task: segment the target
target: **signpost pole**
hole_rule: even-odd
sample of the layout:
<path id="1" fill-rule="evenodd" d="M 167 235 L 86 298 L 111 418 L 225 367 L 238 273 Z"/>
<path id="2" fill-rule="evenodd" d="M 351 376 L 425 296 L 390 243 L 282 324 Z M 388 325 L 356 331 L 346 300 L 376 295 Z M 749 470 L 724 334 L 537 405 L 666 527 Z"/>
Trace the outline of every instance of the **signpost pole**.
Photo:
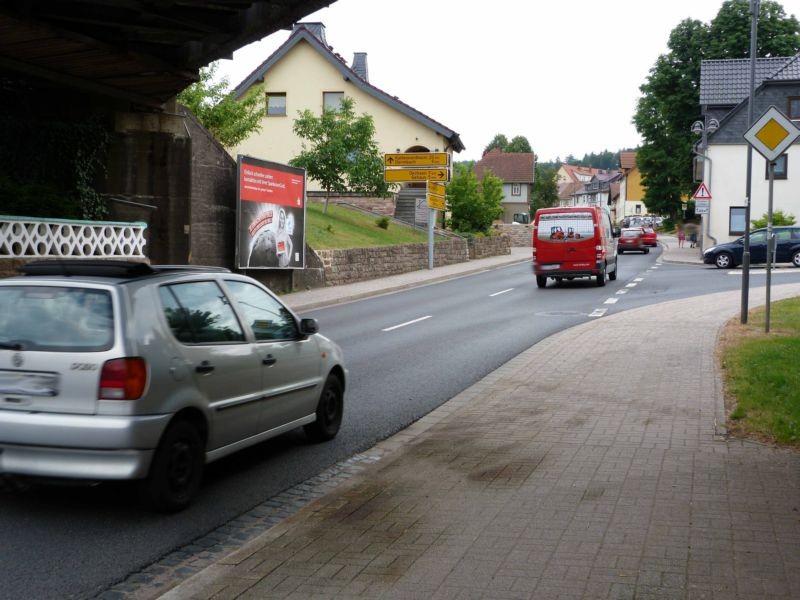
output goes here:
<path id="1" fill-rule="evenodd" d="M 765 318 L 765 333 L 769 333 L 770 329 L 770 313 L 771 291 L 771 277 L 773 254 L 773 249 L 775 245 L 775 241 L 773 237 L 773 190 L 775 162 L 770 160 L 769 165 L 768 213 L 767 230 L 767 252 L 766 275 L 766 295 Z"/>
<path id="2" fill-rule="evenodd" d="M 742 270 L 741 307 L 740 324 L 747 324 L 748 317 L 750 262 L 750 230 L 752 182 L 752 145 L 748 144 L 747 153 L 747 164 L 745 200 L 745 226 Z M 750 63 L 748 109 L 748 127 L 752 127 L 754 120 L 754 98 L 757 43 L 757 27 L 760 8 L 760 0 L 750 0 L 751 21 L 750 44 Z"/>
<path id="3" fill-rule="evenodd" d="M 434 222 L 436 218 L 436 210 L 432 208 L 429 208 L 428 231 L 428 269 L 433 271 L 434 265 Z"/>

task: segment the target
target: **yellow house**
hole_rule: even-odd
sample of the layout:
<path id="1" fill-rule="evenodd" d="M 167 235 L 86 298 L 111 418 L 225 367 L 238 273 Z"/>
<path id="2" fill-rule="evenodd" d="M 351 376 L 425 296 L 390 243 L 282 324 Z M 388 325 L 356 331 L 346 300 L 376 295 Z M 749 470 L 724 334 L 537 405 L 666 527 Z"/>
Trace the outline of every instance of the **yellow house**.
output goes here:
<path id="1" fill-rule="evenodd" d="M 356 53 L 351 67 L 327 45 L 323 23 L 297 23 L 288 40 L 234 89 L 237 98 L 252 92 L 263 95 L 267 108 L 261 131 L 252 135 L 233 150 L 233 155 L 242 154 L 286 164 L 302 151 L 301 141 L 291 130 L 299 111 L 309 110 L 320 115 L 324 107 L 337 107 L 343 97 L 354 98 L 356 114 L 370 114 L 373 118 L 376 130 L 375 139 L 381 152 L 460 152 L 464 147 L 458 133 L 369 83 L 366 53 Z M 308 189 L 319 190 L 312 180 Z"/>
<path id="2" fill-rule="evenodd" d="M 624 151 L 620 153 L 620 168 L 623 175 L 623 179 L 620 183 L 620 204 L 623 208 L 621 217 L 646 214 L 647 210 L 644 201 L 645 191 L 643 186 L 639 169 L 636 163 L 636 157 L 637 153 L 633 151 Z"/>

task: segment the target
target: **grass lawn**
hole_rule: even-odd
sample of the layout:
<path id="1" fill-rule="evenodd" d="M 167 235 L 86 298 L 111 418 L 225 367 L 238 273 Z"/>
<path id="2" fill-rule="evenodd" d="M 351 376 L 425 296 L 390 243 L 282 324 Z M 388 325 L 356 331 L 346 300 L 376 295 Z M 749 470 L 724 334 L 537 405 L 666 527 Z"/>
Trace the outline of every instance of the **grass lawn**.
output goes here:
<path id="1" fill-rule="evenodd" d="M 737 319 L 728 323 L 723 334 L 722 357 L 731 427 L 732 432 L 792 446 L 800 447 L 800 370 L 797 366 L 797 358 L 800 354 L 800 297 L 772 303 L 770 319 L 770 333 L 765 335 L 765 312 L 763 308 L 749 312 L 748 325 L 741 325 Z"/>
<path id="2" fill-rule="evenodd" d="M 306 219 L 306 243 L 314 249 L 339 249 L 417 243 L 426 243 L 428 238 L 426 231 L 404 226 L 393 222 L 389 223 L 388 229 L 383 229 L 376 224 L 377 217 L 365 214 L 359 211 L 329 203 L 327 214 L 323 214 L 324 204 L 319 202 L 309 202 L 307 206 Z M 438 235 L 436 239 L 446 239 Z"/>

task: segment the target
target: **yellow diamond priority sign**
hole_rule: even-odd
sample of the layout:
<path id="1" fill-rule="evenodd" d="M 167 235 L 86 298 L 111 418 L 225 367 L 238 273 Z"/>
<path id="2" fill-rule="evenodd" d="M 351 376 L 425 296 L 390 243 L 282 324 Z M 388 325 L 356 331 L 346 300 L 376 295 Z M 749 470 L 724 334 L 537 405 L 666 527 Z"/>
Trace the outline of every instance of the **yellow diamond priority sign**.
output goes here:
<path id="1" fill-rule="evenodd" d="M 770 162 L 774 161 L 787 150 L 790 145 L 800 136 L 800 131 L 776 106 L 771 106 L 744 135 L 745 139 Z"/>

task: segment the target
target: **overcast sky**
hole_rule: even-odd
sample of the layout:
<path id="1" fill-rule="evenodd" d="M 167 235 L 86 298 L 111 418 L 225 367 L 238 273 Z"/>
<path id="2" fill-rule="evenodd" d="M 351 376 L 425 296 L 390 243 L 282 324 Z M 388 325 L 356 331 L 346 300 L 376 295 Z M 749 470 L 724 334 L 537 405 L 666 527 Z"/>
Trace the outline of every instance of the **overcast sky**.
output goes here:
<path id="1" fill-rule="evenodd" d="M 370 82 L 460 134 L 466 149 L 455 156 L 456 160 L 479 159 L 483 149 L 497 133 L 526 136 L 541 161 L 637 146 L 641 141 L 631 122 L 641 86 L 659 54 L 666 52 L 669 33 L 685 17 L 708 22 L 718 13 L 722 0 L 576 0 L 568 1 L 472 0 L 338 0 L 329 7 L 308 15 L 303 21 L 323 22 L 328 43 L 352 65 L 353 52 L 367 52 Z M 219 75 L 227 77 L 233 88 L 287 39 L 290 32 L 281 31 L 237 51 L 232 60 L 220 60 Z M 786 14 L 800 15 L 800 0 L 783 0 Z"/>

